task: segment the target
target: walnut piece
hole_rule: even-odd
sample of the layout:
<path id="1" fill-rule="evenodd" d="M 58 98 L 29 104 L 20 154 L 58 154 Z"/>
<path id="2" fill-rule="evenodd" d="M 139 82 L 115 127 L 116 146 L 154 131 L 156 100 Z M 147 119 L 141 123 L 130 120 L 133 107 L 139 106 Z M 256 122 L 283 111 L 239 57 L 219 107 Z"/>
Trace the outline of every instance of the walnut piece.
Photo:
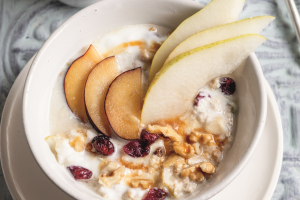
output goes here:
<path id="1" fill-rule="evenodd" d="M 108 174 L 108 175 L 112 174 L 115 170 L 119 168 L 120 164 L 117 162 L 112 161 L 108 163 L 102 167 L 101 166 L 101 170 L 100 168 L 102 174 Z"/>
<path id="2" fill-rule="evenodd" d="M 188 177 L 191 179 L 189 180 L 200 182 L 204 181 L 204 176 L 201 170 L 200 165 L 201 164 L 198 164 L 194 165 L 190 167 L 183 169 L 180 174 L 182 178 L 186 178 Z"/>
<path id="3" fill-rule="evenodd" d="M 213 136 L 210 134 L 202 134 L 202 138 L 201 136 L 200 142 L 209 146 L 211 146 L 211 144 L 214 144 Z"/>
<path id="4" fill-rule="evenodd" d="M 202 135 L 202 133 L 197 131 L 198 132 L 192 132 L 189 137 L 189 140 L 192 142 L 199 142 L 200 138 Z"/>
<path id="5" fill-rule="evenodd" d="M 163 147 L 159 147 L 155 150 L 154 155 L 155 155 L 159 157 L 161 157 L 165 155 L 166 153 L 166 149 Z"/>
<path id="6" fill-rule="evenodd" d="M 192 144 L 192 145 L 195 151 L 195 154 L 200 155 L 202 152 L 200 148 L 200 144 L 199 143 L 196 143 Z"/>
<path id="7" fill-rule="evenodd" d="M 148 132 L 153 133 L 159 134 L 163 134 L 165 137 L 169 137 L 173 142 L 185 142 L 185 140 L 184 136 L 180 135 L 169 125 L 165 126 L 155 125 L 148 125 L 148 129 L 147 127 Z"/>
<path id="8" fill-rule="evenodd" d="M 202 171 L 206 173 L 211 174 L 215 173 L 215 169 L 214 165 L 209 162 L 202 162 L 201 164 L 200 162 L 200 167 Z"/>
<path id="9" fill-rule="evenodd" d="M 173 148 L 175 152 L 185 158 L 191 158 L 195 153 L 195 151 L 191 144 L 186 143 L 174 142 L 173 144 Z"/>
<path id="10" fill-rule="evenodd" d="M 149 179 L 131 179 L 130 184 L 131 187 L 136 188 L 141 187 L 143 189 L 148 189 L 149 187 L 154 185 L 153 181 Z"/>
<path id="11" fill-rule="evenodd" d="M 193 142 L 199 142 L 205 145 L 212 146 L 214 146 L 215 145 L 214 138 L 212 135 L 212 134 L 205 133 L 201 132 L 192 132 L 190 136 L 189 135 L 189 140 Z"/>
<path id="12" fill-rule="evenodd" d="M 80 152 L 84 150 L 85 149 L 87 136 L 86 131 L 87 133 L 86 129 L 81 128 L 77 128 L 76 131 L 71 131 L 70 135 L 69 136 L 69 144 L 76 152 Z"/>
<path id="13" fill-rule="evenodd" d="M 222 135 L 214 135 L 214 139 L 217 146 L 221 149 L 226 145 L 229 141 L 228 137 L 226 137 Z"/>
<path id="14" fill-rule="evenodd" d="M 126 167 L 122 166 L 120 167 L 113 172 L 111 176 L 110 176 L 107 174 L 103 174 L 99 175 L 99 180 L 100 184 L 101 182 L 109 188 L 111 188 L 111 186 L 118 183 L 123 179 L 125 175 L 124 175 Z"/>

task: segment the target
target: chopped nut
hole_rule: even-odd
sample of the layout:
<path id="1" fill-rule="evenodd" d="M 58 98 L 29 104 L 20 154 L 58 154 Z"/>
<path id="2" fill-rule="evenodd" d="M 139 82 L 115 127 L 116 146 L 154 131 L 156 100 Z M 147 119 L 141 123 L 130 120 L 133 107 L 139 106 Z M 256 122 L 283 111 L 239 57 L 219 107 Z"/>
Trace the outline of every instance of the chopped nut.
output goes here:
<path id="1" fill-rule="evenodd" d="M 199 142 L 200 138 L 202 135 L 202 133 L 198 132 L 192 132 L 189 137 L 189 140 L 192 142 Z"/>
<path id="2" fill-rule="evenodd" d="M 214 139 L 212 135 L 213 134 L 211 134 L 200 132 L 196 131 L 198 132 L 192 132 L 190 136 L 189 135 L 189 140 L 192 142 L 199 142 L 206 145 L 211 146 L 215 145 Z"/>
<path id="3" fill-rule="evenodd" d="M 163 163 L 163 167 L 167 168 L 168 167 L 176 165 L 174 164 L 179 164 L 183 165 L 186 164 L 185 159 L 182 157 L 174 153 L 173 154 L 169 156 L 165 162 Z"/>
<path id="4" fill-rule="evenodd" d="M 169 125 L 165 126 L 165 127 L 158 125 L 148 125 L 148 129 L 147 127 L 148 132 L 153 133 L 159 134 L 163 134 L 165 137 L 169 137 L 173 142 L 185 142 L 185 140 L 184 136 L 180 135 Z"/>
<path id="5" fill-rule="evenodd" d="M 187 143 L 183 143 L 175 142 L 173 144 L 174 151 L 178 154 L 185 158 L 191 158 L 194 154 L 195 152 L 193 147 L 191 147 L 193 146 Z"/>
<path id="6" fill-rule="evenodd" d="M 201 170 L 200 165 L 201 164 L 197 164 L 195 165 L 194 165 L 190 167 L 186 168 L 183 170 L 182 170 L 180 174 L 182 178 L 186 178 L 188 177 L 191 179 L 189 180 L 195 181 L 193 180 L 200 182 L 202 182 L 204 180 L 204 176 Z"/>
<path id="7" fill-rule="evenodd" d="M 130 184 L 131 187 L 136 188 L 141 187 L 143 189 L 147 189 L 154 184 L 152 180 L 148 179 L 131 179 Z"/>
<path id="8" fill-rule="evenodd" d="M 101 173 L 103 174 L 107 174 L 109 175 L 113 173 L 120 165 L 119 163 L 112 161 L 108 163 L 104 166 L 102 167 L 101 168 Z"/>
<path id="9" fill-rule="evenodd" d="M 77 152 L 80 152 L 84 150 L 85 148 L 85 138 L 84 140 L 80 137 L 76 137 L 74 140 L 70 141 L 69 142 L 70 146 Z"/>
<path id="10" fill-rule="evenodd" d="M 145 49 L 141 50 L 141 60 L 145 62 L 151 63 L 154 56 L 154 53 L 150 51 L 146 50 L 148 49 Z"/>
<path id="11" fill-rule="evenodd" d="M 196 154 L 199 155 L 202 153 L 201 149 L 200 148 L 200 144 L 199 143 L 196 143 L 192 144 L 192 145 L 194 149 Z"/>
<path id="12" fill-rule="evenodd" d="M 209 144 L 212 140 L 213 142 L 213 136 L 210 134 L 202 134 L 200 141 L 204 144 Z"/>
<path id="13" fill-rule="evenodd" d="M 176 173 L 180 172 L 183 168 L 187 166 L 186 164 L 180 163 L 176 163 L 174 166 L 174 172 Z"/>
<path id="14" fill-rule="evenodd" d="M 101 182 L 109 188 L 111 188 L 111 186 L 118 183 L 123 179 L 125 175 L 124 175 L 126 167 L 122 166 L 120 167 L 113 172 L 112 176 L 106 175 L 108 174 L 103 174 L 99 175 L 99 180 L 100 184 Z"/>
<path id="15" fill-rule="evenodd" d="M 87 137 L 86 130 L 82 128 L 77 128 L 76 131 L 73 132 L 73 130 L 69 136 L 69 144 L 76 152 L 80 152 L 84 150 L 85 149 L 86 141 Z"/>
<path id="16" fill-rule="evenodd" d="M 226 145 L 229 141 L 228 138 L 222 135 L 214 135 L 214 140 L 217 146 L 221 149 L 222 149 L 222 147 Z"/>
<path id="17" fill-rule="evenodd" d="M 166 151 L 164 147 L 160 147 L 156 149 L 154 153 L 154 155 L 159 156 L 157 157 L 161 157 L 166 154 Z"/>
<path id="18" fill-rule="evenodd" d="M 146 166 L 145 165 L 144 160 L 139 158 L 134 159 L 136 160 L 129 159 L 131 158 L 127 155 L 123 155 L 120 159 L 121 164 L 125 166 L 126 168 L 133 169 L 137 169 L 146 171 L 148 167 Z"/>
<path id="19" fill-rule="evenodd" d="M 152 32 L 157 32 L 157 28 L 153 27 L 152 27 L 148 30 Z"/>
<path id="20" fill-rule="evenodd" d="M 210 134 L 202 134 L 200 141 L 201 143 L 209 146 L 214 146 L 215 144 L 213 136 Z"/>
<path id="21" fill-rule="evenodd" d="M 200 165 L 201 170 L 206 173 L 211 174 L 215 173 L 215 168 L 211 163 L 207 162 L 202 162 Z"/>

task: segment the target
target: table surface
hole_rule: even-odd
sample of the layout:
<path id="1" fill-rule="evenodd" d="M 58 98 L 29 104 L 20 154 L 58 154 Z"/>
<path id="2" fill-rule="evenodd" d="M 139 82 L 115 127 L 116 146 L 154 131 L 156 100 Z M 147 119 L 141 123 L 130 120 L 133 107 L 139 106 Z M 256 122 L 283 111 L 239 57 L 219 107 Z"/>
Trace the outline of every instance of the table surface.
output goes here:
<path id="1" fill-rule="evenodd" d="M 300 89 L 300 57 L 299 44 L 284 0 L 246 0 L 245 6 L 240 18 L 244 18 L 262 15 L 271 15 L 276 17 L 276 20 L 262 32 L 262 35 L 268 38 L 268 41 L 256 50 L 256 54 L 262 66 L 263 72 L 275 95 L 281 115 L 283 128 L 284 140 L 284 154 L 282 168 L 278 183 L 272 199 L 289 200 L 300 199 Z M 19 73 L 31 57 L 37 52 L 44 42 L 56 28 L 80 9 L 64 5 L 56 0 L 0 0 L 0 44 L 1 48 L 0 53 L 0 114 L 2 112 L 5 101 L 11 87 Z M 2 169 L 0 169 L 0 199 L 7 200 L 11 200 L 12 198 L 6 185 L 3 174 Z M 212 0 L 195 0 L 205 5 Z M 300 9 L 300 0 L 295 0 L 299 11 Z"/>

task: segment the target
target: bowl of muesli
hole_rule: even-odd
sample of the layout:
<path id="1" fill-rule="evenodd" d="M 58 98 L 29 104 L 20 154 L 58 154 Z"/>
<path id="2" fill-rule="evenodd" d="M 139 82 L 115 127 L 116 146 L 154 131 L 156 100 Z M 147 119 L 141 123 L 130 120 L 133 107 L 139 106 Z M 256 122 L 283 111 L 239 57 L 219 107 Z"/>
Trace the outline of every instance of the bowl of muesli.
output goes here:
<path id="1" fill-rule="evenodd" d="M 241 0 L 216 0 L 204 7 L 196 2 L 180 0 L 150 1 L 128 0 L 109 0 L 96 3 L 78 12 L 59 27 L 48 39 L 37 54 L 27 77 L 23 98 L 23 116 L 24 126 L 29 145 L 38 163 L 49 178 L 60 188 L 76 199 L 154 200 L 173 199 L 208 199 L 223 189 L 238 175 L 249 160 L 257 144 L 263 129 L 266 116 L 266 95 L 263 75 L 259 63 L 253 51 L 266 39 L 257 34 L 272 21 L 273 17 L 265 16 L 236 21 L 245 3 Z M 224 2 L 230 5 L 228 9 L 224 9 Z"/>

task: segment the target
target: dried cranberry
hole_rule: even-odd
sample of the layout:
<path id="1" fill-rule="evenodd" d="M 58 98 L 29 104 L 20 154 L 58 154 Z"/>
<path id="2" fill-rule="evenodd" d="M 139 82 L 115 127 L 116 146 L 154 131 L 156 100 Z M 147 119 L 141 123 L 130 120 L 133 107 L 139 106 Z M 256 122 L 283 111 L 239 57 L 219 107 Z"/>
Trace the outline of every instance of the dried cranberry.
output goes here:
<path id="1" fill-rule="evenodd" d="M 199 93 L 196 97 L 194 101 L 194 106 L 198 106 L 199 101 L 204 98 L 207 97 L 211 98 L 211 96 L 205 92 L 199 92 Z"/>
<path id="2" fill-rule="evenodd" d="M 228 77 L 221 77 L 219 81 L 221 86 L 220 87 L 222 91 L 225 95 L 231 95 L 235 92 L 236 86 L 235 82 L 233 81 L 234 80 Z"/>
<path id="3" fill-rule="evenodd" d="M 142 130 L 140 137 L 140 140 L 146 144 L 146 145 L 150 145 L 154 143 L 159 137 L 159 135 L 150 133 L 145 130 Z"/>
<path id="4" fill-rule="evenodd" d="M 164 200 L 167 196 L 167 192 L 162 189 L 156 188 L 151 188 L 147 194 L 146 197 L 143 198 L 143 200 Z"/>
<path id="5" fill-rule="evenodd" d="M 112 142 L 111 141 L 110 142 L 108 137 L 103 135 L 99 135 L 99 136 L 94 137 L 91 143 L 92 143 L 93 148 L 95 149 L 98 154 L 101 154 L 106 156 L 111 155 L 114 151 L 114 146 Z"/>
<path id="6" fill-rule="evenodd" d="M 133 157 L 143 157 L 148 155 L 150 151 L 150 146 L 146 144 L 140 140 L 135 140 L 131 141 L 123 147 L 123 151 L 127 154 Z"/>
<path id="7" fill-rule="evenodd" d="M 92 143 L 96 140 L 101 139 L 105 139 L 109 140 L 109 137 L 105 136 L 107 135 L 101 134 L 96 136 L 95 136 L 92 141 L 91 143 Z"/>
<path id="8" fill-rule="evenodd" d="M 93 174 L 92 171 L 89 170 L 85 168 L 78 166 L 68 166 L 67 168 L 69 169 L 73 176 L 74 176 L 75 180 L 83 179 L 87 179 L 91 178 Z"/>

